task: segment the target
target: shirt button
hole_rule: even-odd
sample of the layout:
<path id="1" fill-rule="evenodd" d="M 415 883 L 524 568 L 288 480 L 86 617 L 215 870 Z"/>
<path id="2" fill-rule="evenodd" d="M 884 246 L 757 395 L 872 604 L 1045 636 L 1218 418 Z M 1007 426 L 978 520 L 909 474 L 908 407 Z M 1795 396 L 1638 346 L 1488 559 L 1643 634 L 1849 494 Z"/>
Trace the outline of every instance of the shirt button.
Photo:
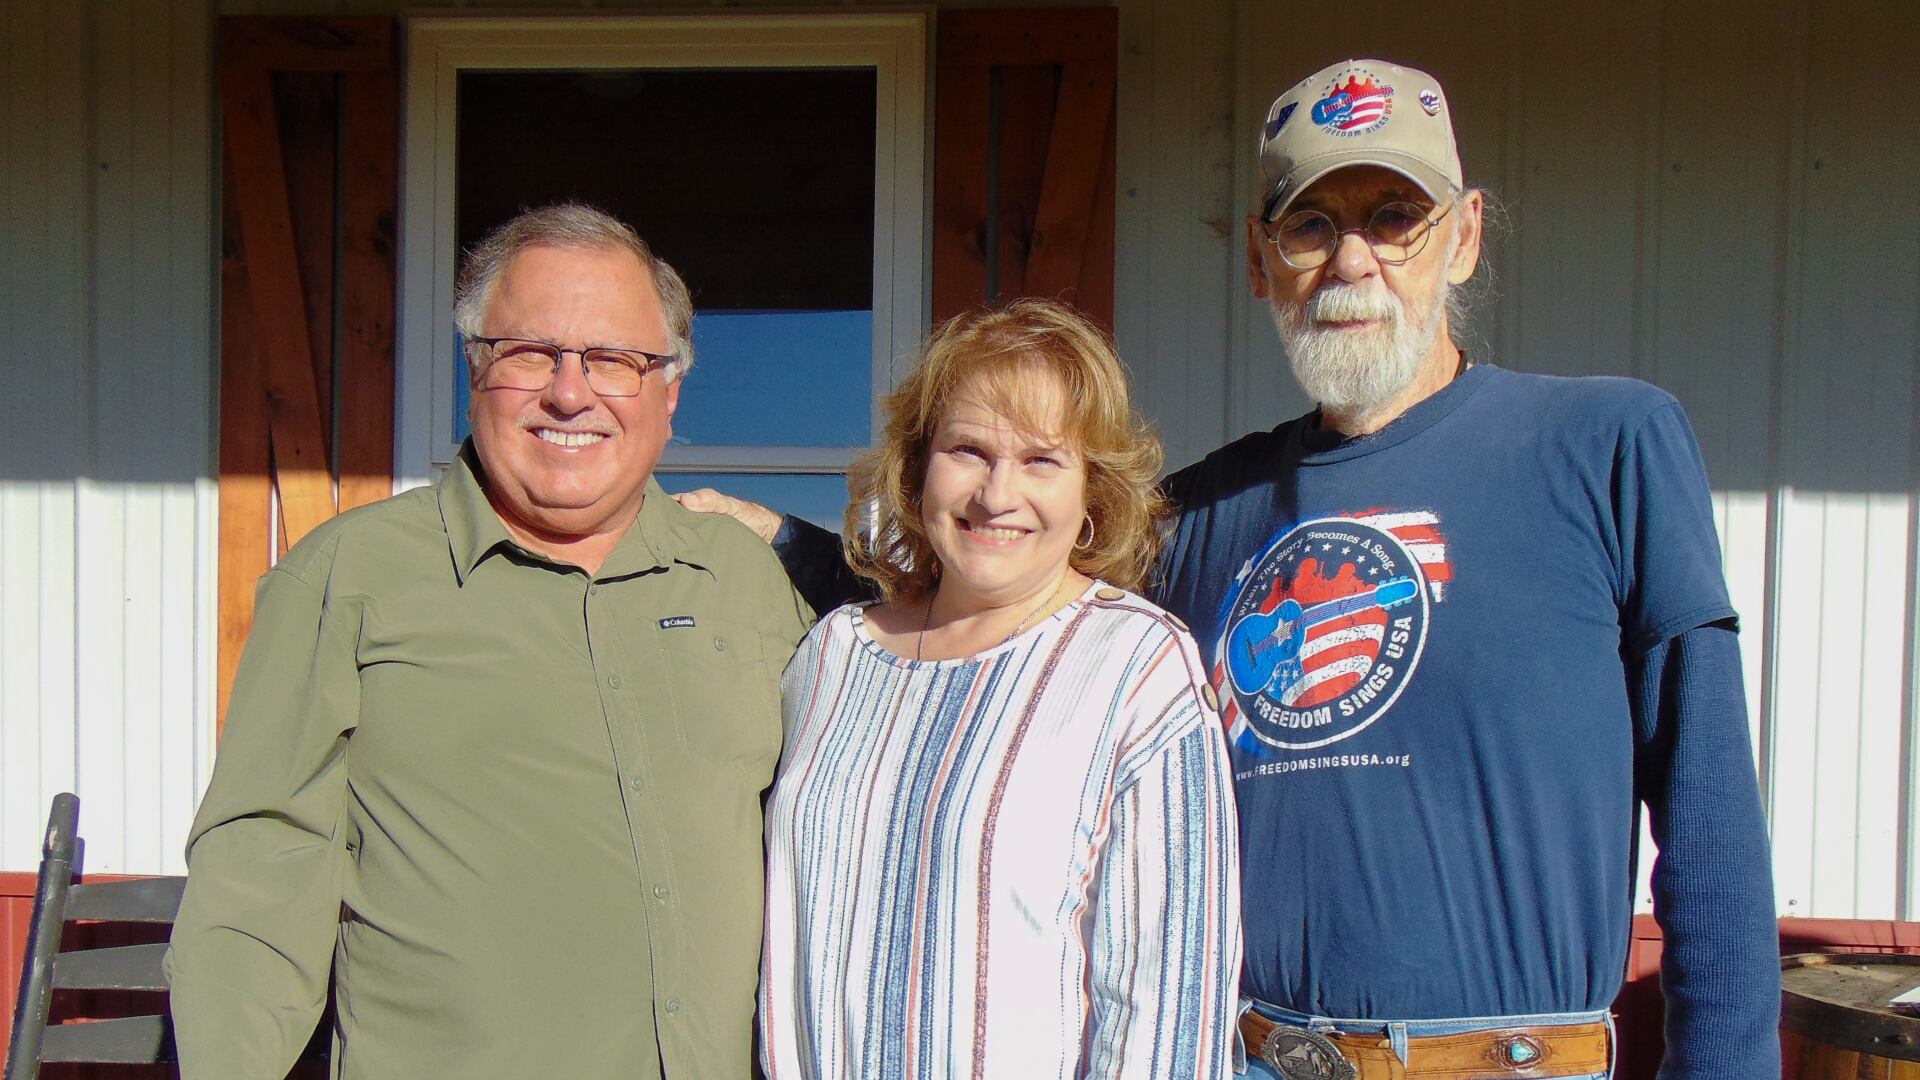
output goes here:
<path id="1" fill-rule="evenodd" d="M 618 674 L 608 676 L 608 684 L 612 689 L 617 690 L 621 687 L 621 681 Z"/>
<path id="2" fill-rule="evenodd" d="M 671 888 L 662 884 L 654 887 L 653 893 L 658 899 L 665 900 L 671 895 Z"/>
<path id="3" fill-rule="evenodd" d="M 641 778 L 637 776 L 633 776 L 628 779 L 628 784 L 630 789 L 635 792 L 641 791 L 643 787 L 643 782 Z"/>
<path id="4" fill-rule="evenodd" d="M 677 1013 L 680 1007 L 680 1004 L 677 998 L 667 999 L 664 1005 L 665 1011 L 670 1014 Z"/>
<path id="5" fill-rule="evenodd" d="M 602 587 L 596 584 L 589 587 L 588 594 L 592 596 L 599 596 Z"/>
<path id="6" fill-rule="evenodd" d="M 726 651 L 729 646 L 725 638 L 716 637 L 712 643 L 716 651 Z"/>

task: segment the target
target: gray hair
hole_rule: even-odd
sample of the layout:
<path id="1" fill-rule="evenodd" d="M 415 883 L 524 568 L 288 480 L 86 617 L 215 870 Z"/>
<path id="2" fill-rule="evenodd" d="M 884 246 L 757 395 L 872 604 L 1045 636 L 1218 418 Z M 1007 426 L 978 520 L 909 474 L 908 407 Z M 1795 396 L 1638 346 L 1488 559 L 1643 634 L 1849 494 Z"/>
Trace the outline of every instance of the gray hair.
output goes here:
<path id="1" fill-rule="evenodd" d="M 568 202 L 527 210 L 489 232 L 476 246 L 469 250 L 455 290 L 453 319 L 456 330 L 468 340 L 483 336 L 483 315 L 497 281 L 516 254 L 536 246 L 594 250 L 621 249 L 631 251 L 648 270 L 665 311 L 675 362 L 668 370 L 670 380 L 685 375 L 694 363 L 691 330 L 694 311 L 690 293 L 682 278 L 632 228 L 611 215 L 590 205 Z"/>
<path id="2" fill-rule="evenodd" d="M 1449 333 L 1456 346 L 1479 360 L 1487 360 L 1491 351 L 1491 336 L 1484 322 L 1498 296 L 1498 274 L 1491 257 L 1494 245 L 1504 242 L 1511 232 L 1507 208 L 1494 191 L 1482 186 L 1470 185 L 1454 196 L 1456 208 L 1476 191 L 1482 196 L 1481 254 L 1476 271 L 1468 281 L 1448 289 L 1445 301 L 1448 314 Z"/>

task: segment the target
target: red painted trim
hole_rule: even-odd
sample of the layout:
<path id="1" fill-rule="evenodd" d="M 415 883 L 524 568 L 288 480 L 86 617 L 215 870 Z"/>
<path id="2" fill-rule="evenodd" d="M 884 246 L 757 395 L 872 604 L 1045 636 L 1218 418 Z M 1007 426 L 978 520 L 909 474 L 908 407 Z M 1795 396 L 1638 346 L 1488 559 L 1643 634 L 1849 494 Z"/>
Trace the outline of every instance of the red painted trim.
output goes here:
<path id="1" fill-rule="evenodd" d="M 36 894 L 38 874 L 33 872 L 0 872 L 0 898 L 9 898 L 14 897 L 30 899 Z M 157 875 L 126 875 L 93 874 L 84 876 L 87 882 L 105 883 L 151 877 Z"/>

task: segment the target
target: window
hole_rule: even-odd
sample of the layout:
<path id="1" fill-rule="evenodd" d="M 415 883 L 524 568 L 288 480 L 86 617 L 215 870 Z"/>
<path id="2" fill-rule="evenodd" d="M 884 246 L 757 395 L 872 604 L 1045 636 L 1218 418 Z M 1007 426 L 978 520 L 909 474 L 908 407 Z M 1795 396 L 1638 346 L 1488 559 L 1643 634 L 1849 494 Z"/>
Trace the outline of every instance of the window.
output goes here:
<path id="1" fill-rule="evenodd" d="M 466 382 L 450 317 L 457 253 L 522 207 L 569 198 L 595 203 L 630 222 L 688 281 L 695 299 L 695 368 L 685 387 L 659 477 L 670 491 L 709 484 L 835 525 L 845 501 L 844 469 L 873 436 L 876 401 L 890 386 L 892 358 L 910 354 L 927 321 L 924 209 L 925 20 L 921 15 L 831 16 L 424 18 L 411 21 L 404 184 L 400 476 L 420 484 L 449 462 L 465 432 Z"/>

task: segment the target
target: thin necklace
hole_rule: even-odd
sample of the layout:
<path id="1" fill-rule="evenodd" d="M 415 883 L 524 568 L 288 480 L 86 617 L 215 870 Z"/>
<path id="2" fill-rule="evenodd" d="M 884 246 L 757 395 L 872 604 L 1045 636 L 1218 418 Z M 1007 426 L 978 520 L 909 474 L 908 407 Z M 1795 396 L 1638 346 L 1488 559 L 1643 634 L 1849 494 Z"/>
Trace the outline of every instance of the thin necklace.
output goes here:
<path id="1" fill-rule="evenodd" d="M 1020 634 L 1031 620 L 1060 592 L 1060 582 L 1053 589 L 1049 591 L 1039 604 L 1026 614 L 1000 644 L 1004 644 Z M 933 603 L 933 598 L 929 597 L 922 625 L 916 638 L 916 663 L 923 660 L 924 637 L 930 626 Z"/>

